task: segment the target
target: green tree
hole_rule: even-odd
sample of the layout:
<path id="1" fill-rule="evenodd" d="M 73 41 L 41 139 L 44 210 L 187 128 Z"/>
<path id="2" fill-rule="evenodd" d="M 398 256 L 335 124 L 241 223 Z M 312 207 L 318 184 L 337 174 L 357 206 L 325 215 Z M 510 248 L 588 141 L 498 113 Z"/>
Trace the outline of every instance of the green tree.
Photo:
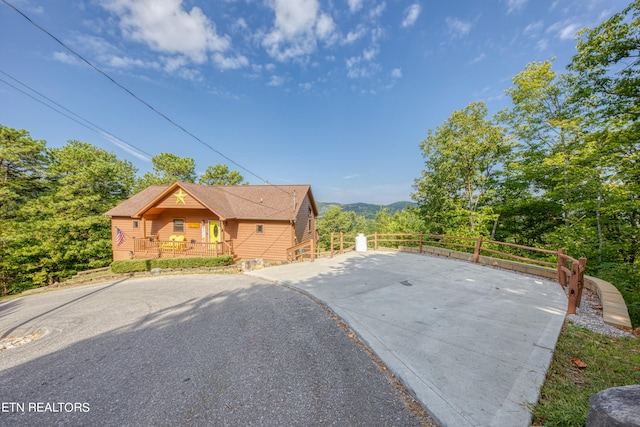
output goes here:
<path id="1" fill-rule="evenodd" d="M 33 140 L 26 130 L 17 130 L 0 125 L 0 294 L 7 294 L 18 282 L 13 271 L 20 271 L 21 265 L 15 263 L 11 253 L 13 245 L 25 243 L 15 238 L 15 229 L 21 223 L 20 212 L 25 203 L 34 198 L 38 197 L 47 187 L 47 181 L 43 178 L 47 160 L 44 141 Z"/>
<path id="2" fill-rule="evenodd" d="M 17 130 L 0 125 L 0 221 L 13 217 L 20 205 L 30 198 L 37 196 L 46 186 L 43 176 L 46 161 L 45 148 L 45 142 L 32 139 L 26 130 Z M 2 227 L 0 234 L 5 230 L 6 228 Z"/>
<path id="3" fill-rule="evenodd" d="M 595 189 L 598 195 L 596 207 L 599 244 L 599 256 L 610 255 L 605 248 L 609 242 L 616 242 L 620 248 L 613 253 L 620 255 L 625 263 L 634 264 L 640 254 L 640 150 L 639 100 L 640 96 L 640 1 L 636 0 L 623 10 L 594 28 L 588 28 L 580 31 L 577 46 L 577 52 L 568 68 L 575 74 L 573 100 L 587 121 L 593 146 L 593 157 L 597 159 L 595 167 L 599 180 Z"/>
<path id="4" fill-rule="evenodd" d="M 217 164 L 214 166 L 208 166 L 199 180 L 199 184 L 206 185 L 228 186 L 246 184 L 244 181 L 244 177 L 237 171 L 230 171 L 228 166 L 221 164 Z"/>
<path id="5" fill-rule="evenodd" d="M 382 208 L 376 213 L 374 230 L 379 233 L 401 234 L 404 233 L 418 233 L 426 231 L 426 225 L 420 213 L 417 209 L 410 208 L 406 208 L 393 214 L 391 214 L 388 208 Z"/>
<path id="6" fill-rule="evenodd" d="M 110 223 L 104 212 L 130 196 L 135 176 L 135 169 L 130 162 L 118 160 L 114 155 L 84 142 L 70 141 L 66 146 L 48 150 L 48 162 L 45 175 L 51 186 L 36 197 L 27 200 L 16 215 L 11 236 L 6 243 L 4 260 L 8 275 L 14 280 L 10 291 L 15 292 L 25 288 L 47 284 L 70 276 L 80 270 L 104 266 L 111 261 L 111 236 Z"/>
<path id="7" fill-rule="evenodd" d="M 621 12 L 614 15 L 595 28 L 587 28 L 578 33 L 577 52 L 568 68 L 575 73 L 578 80 L 576 96 L 582 103 L 588 103 L 589 109 L 604 120 L 609 121 L 619 118 L 625 120 L 637 120 L 640 113 L 640 106 L 638 102 L 640 95 L 640 0 L 635 0 Z"/>
<path id="8" fill-rule="evenodd" d="M 462 110 L 454 111 L 448 119 L 434 131 L 429 129 L 427 138 L 421 142 L 421 148 L 425 163 L 425 169 L 413 185 L 416 191 L 411 197 L 417 202 L 431 233 L 470 235 L 487 234 L 488 226 L 493 222 L 494 216 L 488 203 L 496 184 L 497 168 L 506 158 L 512 148 L 505 134 L 505 130 L 487 118 L 487 109 L 484 103 L 474 102 Z"/>
<path id="9" fill-rule="evenodd" d="M 163 185 L 172 184 L 177 181 L 192 183 L 195 182 L 196 175 L 195 168 L 195 162 L 193 158 L 184 157 L 180 157 L 174 154 L 168 153 L 160 153 L 152 158 L 153 172 L 146 172 L 141 178 L 136 181 L 134 191 L 138 192 L 152 185 Z"/>
<path id="10" fill-rule="evenodd" d="M 497 119 L 508 127 L 514 146 L 511 157 L 505 165 L 502 183 L 496 195 L 493 206 L 499 217 L 491 234 L 500 240 L 535 246 L 542 244 L 546 234 L 562 224 L 570 226 L 571 216 L 577 213 L 573 208 L 582 197 L 575 188 L 581 169 L 575 159 L 584 137 L 569 99 L 571 94 L 570 78 L 566 75 L 558 76 L 552 69 L 552 61 L 529 63 L 525 69 L 513 78 L 514 85 L 506 91 L 512 101 L 513 106 L 500 112 Z"/>
<path id="11" fill-rule="evenodd" d="M 368 221 L 363 217 L 358 215 L 352 211 L 344 211 L 338 206 L 332 206 L 317 220 L 317 226 L 319 237 L 319 245 L 324 248 L 330 248 L 331 233 L 343 233 L 351 235 L 358 233 L 366 233 L 371 227 Z"/>

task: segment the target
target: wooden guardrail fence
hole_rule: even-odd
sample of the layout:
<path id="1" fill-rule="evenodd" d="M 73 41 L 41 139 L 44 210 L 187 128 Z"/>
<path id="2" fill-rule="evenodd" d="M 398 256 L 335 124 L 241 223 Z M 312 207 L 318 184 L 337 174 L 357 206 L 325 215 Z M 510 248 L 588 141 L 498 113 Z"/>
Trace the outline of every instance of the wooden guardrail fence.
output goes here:
<path id="1" fill-rule="evenodd" d="M 287 249 L 287 261 L 301 261 L 307 258 L 312 262 L 315 260 L 316 252 L 315 247 L 315 243 L 314 239 L 309 239 L 311 240 L 306 241 Z"/>
<path id="2" fill-rule="evenodd" d="M 367 245 L 376 251 L 382 248 L 397 248 L 401 246 L 408 246 L 416 248 L 418 253 L 424 253 L 424 246 L 441 248 L 470 253 L 472 262 L 478 263 L 483 254 L 489 254 L 499 258 L 551 268 L 555 268 L 557 272 L 557 279 L 564 288 L 568 287 L 568 305 L 567 314 L 575 314 L 576 310 L 580 305 L 586 266 L 586 258 L 576 259 L 566 254 L 564 248 L 556 251 L 491 240 L 486 240 L 481 236 L 476 238 L 470 237 L 439 235 L 420 233 L 375 233 L 367 236 Z M 328 256 L 332 257 L 336 253 L 344 253 L 355 249 L 355 236 L 349 236 L 342 233 L 331 233 L 330 246 Z M 539 254 L 537 258 L 531 258 L 527 253 Z"/>

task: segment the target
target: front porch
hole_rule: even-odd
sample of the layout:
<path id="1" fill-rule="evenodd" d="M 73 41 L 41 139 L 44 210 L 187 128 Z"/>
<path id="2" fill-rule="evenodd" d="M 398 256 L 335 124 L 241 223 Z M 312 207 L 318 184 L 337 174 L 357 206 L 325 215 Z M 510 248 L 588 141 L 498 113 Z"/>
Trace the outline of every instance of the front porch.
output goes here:
<path id="1" fill-rule="evenodd" d="M 233 250 L 233 240 L 217 242 L 199 242 L 193 239 L 187 241 L 183 236 L 173 236 L 168 240 L 161 240 L 156 237 L 142 238 L 134 239 L 133 250 L 131 256 L 132 259 L 170 258 L 185 257 L 213 257 L 225 255 L 230 255 L 235 257 Z"/>

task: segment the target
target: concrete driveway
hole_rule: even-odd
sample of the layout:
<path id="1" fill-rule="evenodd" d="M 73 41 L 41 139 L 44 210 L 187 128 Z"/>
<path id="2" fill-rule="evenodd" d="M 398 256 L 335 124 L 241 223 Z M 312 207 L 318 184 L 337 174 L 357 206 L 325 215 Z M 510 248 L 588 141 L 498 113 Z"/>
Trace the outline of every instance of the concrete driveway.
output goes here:
<path id="1" fill-rule="evenodd" d="M 400 394 L 363 349 L 342 330 L 322 307 L 302 293 L 255 278 L 241 275 L 191 275 L 187 276 L 163 276 L 51 291 L 0 303 L 0 345 L 9 347 L 0 351 L 0 426 L 183 426 L 187 425 L 288 426 L 330 425 L 345 426 L 418 426 L 420 422 L 408 409 Z"/>
<path id="2" fill-rule="evenodd" d="M 250 273 L 255 276 L 300 289 L 321 300 L 346 321 L 387 365 L 401 378 L 442 426 L 527 426 L 531 423 L 528 406 L 536 402 L 565 317 L 567 299 L 559 284 L 543 279 L 465 262 L 435 257 L 402 253 L 352 253 L 330 259 L 319 259 L 315 262 L 278 266 Z"/>

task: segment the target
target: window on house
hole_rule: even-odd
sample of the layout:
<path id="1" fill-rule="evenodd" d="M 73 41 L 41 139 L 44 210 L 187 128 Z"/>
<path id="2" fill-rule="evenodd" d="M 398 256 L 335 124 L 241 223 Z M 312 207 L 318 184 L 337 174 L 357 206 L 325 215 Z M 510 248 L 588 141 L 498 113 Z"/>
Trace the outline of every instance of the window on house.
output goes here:
<path id="1" fill-rule="evenodd" d="M 139 221 L 133 221 L 133 229 L 138 229 L 139 227 Z"/>
<path id="2" fill-rule="evenodd" d="M 173 222 L 173 232 L 176 233 L 183 233 L 184 231 L 184 219 L 174 219 Z"/>
<path id="3" fill-rule="evenodd" d="M 264 230 L 263 224 L 257 224 L 256 227 L 256 233 L 259 234 L 263 234 Z"/>

